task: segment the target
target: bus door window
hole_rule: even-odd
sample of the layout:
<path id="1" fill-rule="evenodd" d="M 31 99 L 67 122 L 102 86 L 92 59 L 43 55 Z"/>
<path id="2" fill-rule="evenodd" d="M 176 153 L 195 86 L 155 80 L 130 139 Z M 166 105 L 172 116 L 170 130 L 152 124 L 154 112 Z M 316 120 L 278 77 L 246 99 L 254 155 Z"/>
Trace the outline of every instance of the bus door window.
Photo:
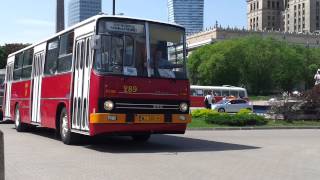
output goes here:
<path id="1" fill-rule="evenodd" d="M 59 53 L 59 39 L 57 38 L 54 39 L 48 42 L 47 49 L 47 55 L 44 69 L 44 73 L 47 75 L 51 75 L 56 73 L 57 67 L 57 61 Z"/>
<path id="2" fill-rule="evenodd" d="M 71 70 L 72 62 L 72 55 L 74 39 L 74 33 L 72 32 L 68 33 L 67 33 L 61 36 L 60 40 L 60 44 L 58 62 L 57 69 L 58 73 L 65 72 L 67 72 Z"/>

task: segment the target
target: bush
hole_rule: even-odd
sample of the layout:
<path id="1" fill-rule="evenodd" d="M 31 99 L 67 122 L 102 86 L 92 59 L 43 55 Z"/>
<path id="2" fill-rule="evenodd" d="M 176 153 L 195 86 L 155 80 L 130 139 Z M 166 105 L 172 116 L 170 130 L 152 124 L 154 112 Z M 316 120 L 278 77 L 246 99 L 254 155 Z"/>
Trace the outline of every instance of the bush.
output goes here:
<path id="1" fill-rule="evenodd" d="M 192 116 L 196 118 L 204 118 L 205 121 L 209 124 L 225 125 L 232 126 L 248 126 L 263 125 L 267 124 L 267 120 L 264 117 L 251 113 L 251 111 L 245 109 L 236 114 L 220 113 L 217 112 L 212 110 L 206 110 L 208 109 L 204 110 L 196 110 L 192 112 Z"/>

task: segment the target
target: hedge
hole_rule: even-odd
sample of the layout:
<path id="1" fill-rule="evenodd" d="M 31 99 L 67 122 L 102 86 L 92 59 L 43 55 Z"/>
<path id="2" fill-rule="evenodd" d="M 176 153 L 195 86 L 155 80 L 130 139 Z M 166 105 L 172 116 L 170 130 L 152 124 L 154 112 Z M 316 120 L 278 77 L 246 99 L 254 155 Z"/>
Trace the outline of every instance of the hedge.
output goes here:
<path id="1" fill-rule="evenodd" d="M 248 110 L 242 110 L 236 114 L 220 113 L 216 111 L 206 109 L 202 109 L 200 110 L 194 110 L 192 113 L 192 117 L 197 118 L 202 118 L 209 124 L 225 125 L 232 126 L 250 126 L 263 125 L 267 124 L 267 120 L 263 117 L 252 113 Z"/>

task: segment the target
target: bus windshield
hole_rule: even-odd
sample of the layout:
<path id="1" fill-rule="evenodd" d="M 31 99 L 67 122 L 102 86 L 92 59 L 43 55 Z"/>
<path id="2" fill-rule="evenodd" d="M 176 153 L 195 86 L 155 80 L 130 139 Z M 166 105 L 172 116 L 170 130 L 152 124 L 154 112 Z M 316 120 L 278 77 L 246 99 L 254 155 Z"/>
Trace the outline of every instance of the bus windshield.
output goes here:
<path id="1" fill-rule="evenodd" d="M 186 79 L 185 59 L 184 42 L 185 41 L 183 29 L 170 26 L 153 23 L 149 23 L 149 33 L 146 33 L 146 26 L 145 22 L 133 21 L 113 21 L 101 20 L 99 23 L 99 34 L 101 37 L 101 48 L 96 50 L 95 62 L 94 66 L 95 70 L 101 73 L 115 75 L 135 76 L 142 77 L 170 78 L 175 79 Z M 150 38 L 147 38 L 147 34 L 149 34 Z M 147 49 L 151 52 L 148 54 Z"/>

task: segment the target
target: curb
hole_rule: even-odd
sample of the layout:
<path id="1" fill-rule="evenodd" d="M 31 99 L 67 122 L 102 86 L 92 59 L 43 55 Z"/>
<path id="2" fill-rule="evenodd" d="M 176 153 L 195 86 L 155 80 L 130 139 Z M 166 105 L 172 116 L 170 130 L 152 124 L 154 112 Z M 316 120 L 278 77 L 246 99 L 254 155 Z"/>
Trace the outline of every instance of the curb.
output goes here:
<path id="1" fill-rule="evenodd" d="M 217 128 L 187 128 L 187 131 L 220 131 L 237 130 L 286 130 L 303 129 L 310 130 L 315 129 L 313 130 L 320 129 L 320 126 L 307 126 L 305 127 L 235 127 Z"/>

